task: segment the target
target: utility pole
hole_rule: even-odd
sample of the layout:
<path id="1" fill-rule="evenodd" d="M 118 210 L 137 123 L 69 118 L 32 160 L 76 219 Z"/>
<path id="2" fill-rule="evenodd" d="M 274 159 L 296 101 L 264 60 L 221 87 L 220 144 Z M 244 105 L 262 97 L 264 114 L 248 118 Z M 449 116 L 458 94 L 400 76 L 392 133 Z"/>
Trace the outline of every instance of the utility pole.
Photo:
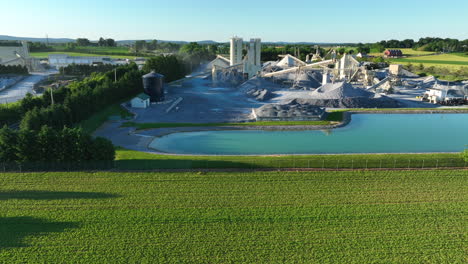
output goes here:
<path id="1" fill-rule="evenodd" d="M 117 81 L 117 68 L 115 68 L 114 70 L 115 84 Z"/>
<path id="2" fill-rule="evenodd" d="M 51 105 L 53 106 L 54 105 L 53 90 L 52 86 L 50 87 L 51 101 Z"/>

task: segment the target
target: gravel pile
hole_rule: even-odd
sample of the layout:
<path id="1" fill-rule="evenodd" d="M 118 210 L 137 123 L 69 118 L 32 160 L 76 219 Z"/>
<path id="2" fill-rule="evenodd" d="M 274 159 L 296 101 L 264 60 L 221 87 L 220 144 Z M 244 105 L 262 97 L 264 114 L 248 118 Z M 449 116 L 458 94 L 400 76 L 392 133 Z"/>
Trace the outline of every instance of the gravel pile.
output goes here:
<path id="1" fill-rule="evenodd" d="M 340 83 L 327 84 L 312 92 L 311 99 L 298 100 L 302 103 L 306 103 L 318 106 L 336 108 L 395 108 L 401 105 L 395 100 L 391 98 L 358 88 L 353 87 L 351 84 L 344 82 L 338 82 Z"/>
<path id="2" fill-rule="evenodd" d="M 316 71 L 303 71 L 299 73 L 294 72 L 283 74 L 273 77 L 276 80 L 274 81 L 285 84 L 294 85 L 290 88 L 299 89 L 315 89 L 321 86 L 323 76 L 320 72 Z"/>
<path id="3" fill-rule="evenodd" d="M 270 99 L 274 97 L 273 91 L 278 90 L 282 88 L 281 86 L 261 77 L 254 77 L 239 86 L 240 91 L 255 99 L 259 101 L 265 101 Z"/>
<path id="4" fill-rule="evenodd" d="M 302 104 L 297 100 L 293 100 L 287 104 L 268 104 L 261 107 L 255 110 L 257 118 L 264 119 L 277 119 L 275 118 L 284 119 L 313 120 L 321 119 L 325 114 L 325 109 L 309 104 Z"/>

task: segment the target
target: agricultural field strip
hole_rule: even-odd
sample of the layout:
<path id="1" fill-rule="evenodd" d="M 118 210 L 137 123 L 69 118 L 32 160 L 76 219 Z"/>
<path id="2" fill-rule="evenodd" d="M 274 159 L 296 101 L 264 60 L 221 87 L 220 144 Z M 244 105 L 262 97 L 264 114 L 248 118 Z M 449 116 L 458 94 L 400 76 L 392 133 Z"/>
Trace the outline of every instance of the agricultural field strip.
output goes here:
<path id="1" fill-rule="evenodd" d="M 59 262 L 87 263 L 92 262 L 221 262 L 276 263 L 285 262 L 308 263 L 339 262 L 356 263 L 371 262 L 428 263 L 463 263 L 466 240 L 467 187 L 468 171 L 428 171 L 422 172 L 304 172 L 210 173 L 83 173 L 3 174 L 0 178 L 0 231 L 5 239 L 0 240 L 0 262 L 16 263 Z"/>

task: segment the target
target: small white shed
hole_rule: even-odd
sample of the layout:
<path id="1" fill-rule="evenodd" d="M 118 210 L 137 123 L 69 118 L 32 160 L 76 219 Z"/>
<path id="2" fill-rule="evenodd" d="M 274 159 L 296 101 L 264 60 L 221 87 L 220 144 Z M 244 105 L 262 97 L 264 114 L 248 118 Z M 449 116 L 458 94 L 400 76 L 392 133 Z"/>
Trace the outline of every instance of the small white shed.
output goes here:
<path id="1" fill-rule="evenodd" d="M 141 93 L 131 100 L 131 107 L 134 108 L 146 108 L 150 106 L 150 96 L 146 95 L 148 94 Z"/>

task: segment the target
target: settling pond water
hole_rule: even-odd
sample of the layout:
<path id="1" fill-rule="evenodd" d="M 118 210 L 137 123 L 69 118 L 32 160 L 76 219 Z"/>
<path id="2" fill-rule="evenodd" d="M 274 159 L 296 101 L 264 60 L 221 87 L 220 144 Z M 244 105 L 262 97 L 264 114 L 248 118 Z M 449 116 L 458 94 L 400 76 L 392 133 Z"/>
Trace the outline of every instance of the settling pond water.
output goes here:
<path id="1" fill-rule="evenodd" d="M 438 152 L 461 152 L 468 143 L 468 114 L 354 114 L 350 123 L 344 127 L 326 131 L 316 130 L 289 131 L 239 130 L 219 131 L 185 132 L 170 134 L 156 139 L 150 144 L 150 148 L 169 153 L 180 154 L 235 155 L 243 155 L 294 154 L 322 154 L 345 153 L 415 153 Z"/>

